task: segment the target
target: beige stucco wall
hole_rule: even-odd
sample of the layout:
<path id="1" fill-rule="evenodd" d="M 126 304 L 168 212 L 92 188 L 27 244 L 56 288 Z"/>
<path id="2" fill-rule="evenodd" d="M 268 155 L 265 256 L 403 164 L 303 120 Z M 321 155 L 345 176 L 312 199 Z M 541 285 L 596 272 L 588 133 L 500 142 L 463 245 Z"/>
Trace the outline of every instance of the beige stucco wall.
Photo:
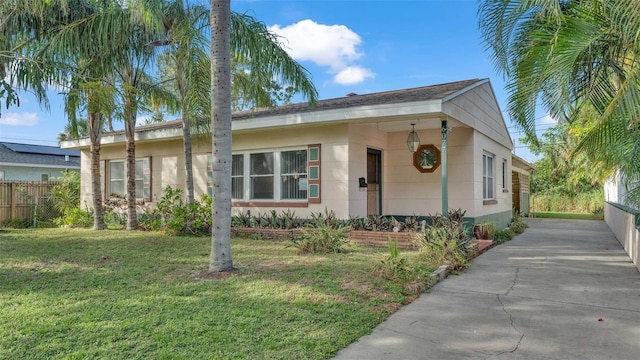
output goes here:
<path id="1" fill-rule="evenodd" d="M 339 218 L 349 218 L 349 149 L 347 139 L 348 125 L 343 123 L 338 125 L 309 127 L 303 129 L 294 127 L 256 132 L 240 133 L 235 133 L 233 139 L 233 152 L 253 150 L 252 151 L 301 147 L 313 144 L 321 144 L 321 196 L 322 202 L 318 204 L 310 204 L 305 208 L 297 208 L 293 209 L 298 217 L 308 217 L 311 212 L 321 212 L 325 209 L 334 210 Z M 252 213 L 268 211 L 274 208 L 268 207 L 234 207 L 232 212 L 245 212 L 250 209 Z M 277 208 L 278 212 L 287 208 Z"/>
<path id="2" fill-rule="evenodd" d="M 349 127 L 349 175 L 349 215 L 354 216 L 363 217 L 367 217 L 367 189 L 359 187 L 359 178 L 363 177 L 367 178 L 367 149 L 370 148 L 382 151 L 382 168 L 384 168 L 388 162 L 386 150 L 388 146 L 388 137 L 386 132 L 380 131 L 371 126 L 351 124 Z M 383 195 L 385 190 L 385 170 L 383 170 L 383 183 L 382 187 Z M 385 202 L 383 199 L 383 206 Z M 385 212 L 383 207 L 383 213 Z"/>
<path id="3" fill-rule="evenodd" d="M 512 211 L 511 176 L 511 150 L 493 141 L 484 135 L 475 131 L 474 136 L 474 156 L 476 160 L 474 164 L 474 182 L 473 187 L 475 195 L 473 198 L 472 203 L 468 205 L 467 209 L 472 212 L 472 216 L 476 217 L 485 215 Z M 498 202 L 495 204 L 485 205 L 483 199 L 483 170 L 482 157 L 485 152 L 494 155 L 495 198 Z M 507 192 L 503 192 L 502 169 L 502 163 L 504 159 L 507 163 Z"/>
<path id="4" fill-rule="evenodd" d="M 348 124 L 312 127 L 302 130 L 294 127 L 287 129 L 270 130 L 258 132 L 236 133 L 233 138 L 233 152 L 268 150 L 306 147 L 310 144 L 322 144 L 321 160 L 322 196 L 322 204 L 310 204 L 305 208 L 294 208 L 297 216 L 308 217 L 311 212 L 324 211 L 325 207 L 336 211 L 336 215 L 341 218 L 349 218 L 349 187 L 353 184 L 349 180 L 349 154 L 347 138 Z M 184 189 L 185 177 L 183 147 L 181 138 L 157 142 L 137 142 L 136 147 L 136 158 L 151 156 L 152 167 L 152 204 L 157 202 L 162 197 L 163 191 L 167 186 Z M 207 190 L 207 157 L 211 152 L 210 144 L 207 140 L 193 143 L 194 191 L 197 198 Z M 125 156 L 124 146 L 103 146 L 101 153 L 101 160 L 123 160 Z M 91 191 L 90 172 L 84 171 L 81 180 L 82 202 L 91 205 Z M 272 207 L 234 207 L 233 212 L 245 212 L 250 209 L 254 213 L 268 211 Z M 90 170 L 90 159 L 87 151 L 83 151 L 81 156 L 82 168 Z"/>
<path id="5" fill-rule="evenodd" d="M 385 214 L 408 215 L 434 215 L 442 212 L 442 165 L 432 173 L 421 173 L 413 166 L 413 154 L 407 149 L 406 142 L 407 132 L 397 132 L 388 134 L 388 147 L 386 151 L 386 161 L 384 165 L 384 193 L 383 208 Z M 449 181 L 449 208 L 465 208 L 468 198 L 474 196 L 470 186 L 472 179 L 471 168 L 473 161 L 472 129 L 464 128 L 456 128 L 449 135 L 448 147 Z M 440 129 L 417 131 L 422 144 L 432 144 L 442 151 Z"/>
<path id="6" fill-rule="evenodd" d="M 322 144 L 322 203 L 294 209 L 297 216 L 306 217 L 311 213 L 332 209 L 340 219 L 352 216 L 367 216 L 367 190 L 359 188 L 358 177 L 367 177 L 367 148 L 382 150 L 383 181 L 382 186 L 382 213 L 388 215 L 432 215 L 442 212 L 441 181 L 442 165 L 432 173 L 420 173 L 413 165 L 413 158 L 406 146 L 407 132 L 382 132 L 372 126 L 352 124 L 282 129 L 256 132 L 235 133 L 233 140 L 234 152 L 297 148 L 313 144 Z M 501 160 L 507 158 L 509 175 L 511 170 L 511 157 L 508 149 L 469 128 L 459 127 L 449 133 L 449 208 L 466 210 L 469 217 L 476 217 L 511 210 L 511 193 L 502 193 Z M 157 142 L 138 142 L 136 146 L 136 158 L 151 156 L 152 170 L 152 203 L 157 202 L 166 186 L 184 189 L 185 177 L 182 142 L 179 138 Z M 211 151 L 209 141 L 194 142 L 194 185 L 196 197 L 207 191 L 207 156 Z M 482 156 L 484 150 L 495 155 L 496 204 L 484 206 L 482 198 Z M 422 144 L 433 144 L 441 150 L 440 128 L 418 131 Z M 124 146 L 116 146 L 104 146 L 101 153 L 101 160 L 124 160 Z M 91 204 L 90 172 L 86 171 L 82 175 L 82 203 Z M 234 207 L 233 212 L 266 212 L 272 207 Z M 88 153 L 83 151 L 81 159 L 83 168 L 90 168 Z M 275 208 L 279 211 L 286 208 Z"/>

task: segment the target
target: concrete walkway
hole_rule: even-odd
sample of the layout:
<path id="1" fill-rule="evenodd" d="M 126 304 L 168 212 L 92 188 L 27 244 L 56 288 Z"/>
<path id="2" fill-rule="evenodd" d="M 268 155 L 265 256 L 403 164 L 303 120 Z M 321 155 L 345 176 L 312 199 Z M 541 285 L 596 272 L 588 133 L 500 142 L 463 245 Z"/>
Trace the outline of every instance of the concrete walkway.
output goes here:
<path id="1" fill-rule="evenodd" d="M 368 335 L 339 352 L 336 359 L 432 359 L 436 360 L 455 359 L 597 359 L 640 360 L 640 275 L 605 223 L 600 221 L 578 221 L 539 219 L 526 219 L 530 226 L 524 233 L 513 240 L 490 250 L 476 259 L 468 270 L 457 276 L 451 276 L 393 315 Z"/>

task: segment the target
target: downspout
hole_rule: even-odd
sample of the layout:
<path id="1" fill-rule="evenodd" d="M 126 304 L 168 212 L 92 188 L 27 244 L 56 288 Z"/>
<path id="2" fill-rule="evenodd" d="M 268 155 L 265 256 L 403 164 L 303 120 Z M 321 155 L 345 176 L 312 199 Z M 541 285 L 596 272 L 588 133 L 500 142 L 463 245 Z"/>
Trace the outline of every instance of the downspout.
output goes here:
<path id="1" fill-rule="evenodd" d="M 447 154 L 448 146 L 448 118 L 446 117 L 441 120 L 441 154 L 442 172 L 441 170 L 442 177 L 441 181 L 442 187 L 442 213 L 444 216 L 448 216 L 448 158 Z"/>

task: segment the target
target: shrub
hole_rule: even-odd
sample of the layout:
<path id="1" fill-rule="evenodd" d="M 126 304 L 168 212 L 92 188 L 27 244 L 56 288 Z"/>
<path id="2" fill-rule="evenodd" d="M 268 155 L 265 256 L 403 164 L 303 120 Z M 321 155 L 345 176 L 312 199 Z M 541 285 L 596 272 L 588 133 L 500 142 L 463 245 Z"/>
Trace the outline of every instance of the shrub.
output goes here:
<path id="1" fill-rule="evenodd" d="M 391 254 L 386 259 L 381 261 L 376 268 L 376 272 L 383 278 L 390 280 L 402 280 L 407 279 L 410 273 L 410 268 L 405 257 L 399 256 L 398 245 L 398 240 L 393 241 L 389 235 L 388 237 L 388 247 Z"/>
<path id="2" fill-rule="evenodd" d="M 334 210 L 328 210 L 326 207 L 324 211 L 325 212 L 311 213 L 311 218 L 308 225 L 314 228 L 323 228 L 325 227 L 337 229 L 343 226 L 343 224 L 336 216 Z"/>
<path id="3" fill-rule="evenodd" d="M 64 216 L 54 219 L 55 224 L 60 226 L 63 225 L 73 227 L 92 227 L 94 219 L 93 212 L 87 210 L 83 210 L 78 207 L 66 209 Z"/>
<path id="4" fill-rule="evenodd" d="M 458 270 L 467 266 L 467 252 L 466 245 L 470 240 L 462 222 L 458 220 L 447 217 L 435 215 L 433 224 L 427 227 L 426 230 L 417 237 L 419 248 L 419 256 L 429 268 L 436 268 L 444 264 L 449 264 L 454 270 Z"/>
<path id="5" fill-rule="evenodd" d="M 510 229 L 500 229 L 495 232 L 493 240 L 498 244 L 502 244 L 503 243 L 511 240 L 515 235 L 515 233 Z"/>
<path id="6" fill-rule="evenodd" d="M 516 210 L 515 212 L 514 210 L 512 219 L 510 224 L 509 227 L 516 235 L 523 233 L 526 228 L 528 225 L 522 221 L 522 217 Z"/>
<path id="7" fill-rule="evenodd" d="M 151 211 L 147 211 L 139 217 L 139 224 L 140 228 L 145 230 L 164 231 L 169 235 L 173 235 L 189 233 L 194 234 L 202 234 L 210 232 L 212 221 L 211 206 L 212 200 L 208 195 L 203 194 L 200 200 L 189 204 L 184 204 L 183 199 L 183 191 L 179 189 L 174 189 L 169 186 L 164 189 L 164 195 L 158 203 L 157 207 Z"/>
<path id="8" fill-rule="evenodd" d="M 318 226 L 310 226 L 302 230 L 301 236 L 292 239 L 290 246 L 297 248 L 298 254 L 319 253 L 335 253 L 344 252 L 349 242 L 347 236 L 349 228 L 345 226 L 333 226 L 322 225 Z"/>
<path id="9" fill-rule="evenodd" d="M 66 211 L 80 206 L 80 173 L 76 171 L 64 171 L 61 177 L 57 178 L 58 183 L 52 187 L 51 193 L 51 197 L 57 211 L 64 215 Z"/>

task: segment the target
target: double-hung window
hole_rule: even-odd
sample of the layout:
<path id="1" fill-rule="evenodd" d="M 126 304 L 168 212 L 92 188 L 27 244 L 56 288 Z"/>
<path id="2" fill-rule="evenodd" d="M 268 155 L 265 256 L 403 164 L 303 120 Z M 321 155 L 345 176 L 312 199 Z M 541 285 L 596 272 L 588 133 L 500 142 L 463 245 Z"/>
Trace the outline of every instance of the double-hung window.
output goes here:
<path id="1" fill-rule="evenodd" d="M 483 200 L 491 200 L 495 198 L 494 170 L 494 155 L 487 153 L 483 153 Z"/>
<path id="2" fill-rule="evenodd" d="M 126 193 L 126 162 L 123 160 L 109 160 L 107 167 L 107 174 L 106 185 L 108 197 L 124 197 Z M 151 165 L 150 158 L 143 158 L 136 159 L 135 166 L 136 199 L 150 201 L 151 197 Z"/>
<path id="3" fill-rule="evenodd" d="M 108 184 L 108 195 L 113 196 L 123 197 L 126 193 L 125 188 L 125 161 L 109 161 Z"/>
<path id="4" fill-rule="evenodd" d="M 237 153 L 233 155 L 232 174 L 232 198 L 237 201 L 248 200 L 285 202 L 290 201 L 300 201 L 307 200 L 309 187 L 308 170 L 308 148 L 298 149 Z"/>
<path id="5" fill-rule="evenodd" d="M 267 199 L 274 199 L 274 176 L 275 178 L 274 157 L 275 157 L 273 152 L 264 152 L 262 153 L 254 153 L 249 155 L 250 161 L 250 167 L 249 171 L 250 179 L 250 199 L 258 199 L 262 200 Z"/>
<path id="6" fill-rule="evenodd" d="M 232 157 L 232 171 L 231 175 L 232 181 L 231 186 L 232 200 L 240 200 L 244 198 L 244 155 L 240 154 L 234 154 Z M 209 196 L 213 197 L 213 185 L 214 181 L 213 176 L 213 162 L 212 157 L 209 153 L 208 157 L 207 176 L 207 191 Z"/>

